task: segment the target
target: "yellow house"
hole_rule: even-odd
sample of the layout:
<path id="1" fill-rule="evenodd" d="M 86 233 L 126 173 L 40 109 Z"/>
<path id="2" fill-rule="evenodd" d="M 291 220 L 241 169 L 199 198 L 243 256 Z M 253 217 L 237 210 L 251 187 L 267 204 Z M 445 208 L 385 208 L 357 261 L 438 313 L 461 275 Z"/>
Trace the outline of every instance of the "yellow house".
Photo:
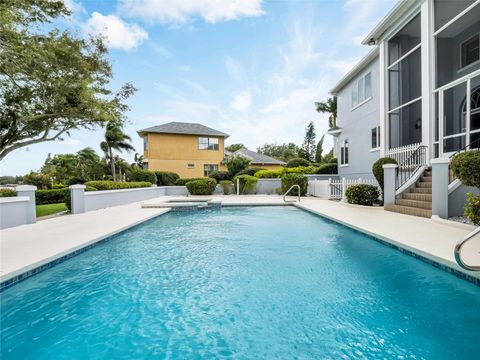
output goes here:
<path id="1" fill-rule="evenodd" d="M 193 178 L 207 176 L 211 172 L 217 170 L 224 170 L 225 168 L 222 162 L 224 155 L 225 140 L 229 135 L 220 131 L 205 126 L 197 123 L 172 122 L 137 131 L 144 141 L 144 159 L 148 170 L 157 171 L 168 171 L 177 173 L 182 178 Z"/>

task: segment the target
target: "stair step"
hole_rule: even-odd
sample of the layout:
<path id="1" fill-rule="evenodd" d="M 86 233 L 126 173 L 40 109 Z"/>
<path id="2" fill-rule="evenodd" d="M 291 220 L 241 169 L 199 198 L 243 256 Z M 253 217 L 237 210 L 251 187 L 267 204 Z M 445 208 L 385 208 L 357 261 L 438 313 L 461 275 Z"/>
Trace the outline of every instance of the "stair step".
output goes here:
<path id="1" fill-rule="evenodd" d="M 430 194 L 432 193 L 432 189 L 430 188 L 413 188 L 412 190 L 411 188 L 411 193 L 415 193 Z"/>
<path id="2" fill-rule="evenodd" d="M 424 175 L 421 178 L 421 182 L 432 182 L 432 176 L 428 176 Z"/>
<path id="3" fill-rule="evenodd" d="M 432 182 L 418 182 L 416 185 L 417 188 L 431 188 L 432 186 Z"/>
<path id="4" fill-rule="evenodd" d="M 386 204 L 384 207 L 385 210 L 389 211 L 403 214 L 416 216 L 430 218 L 432 214 L 431 210 L 415 208 L 406 206 L 390 204 Z"/>
<path id="5" fill-rule="evenodd" d="M 411 200 L 426 201 L 432 202 L 432 196 L 431 194 L 417 193 L 405 193 L 401 196 L 405 199 Z"/>
<path id="6" fill-rule="evenodd" d="M 398 199 L 394 202 L 398 205 L 422 209 L 427 209 L 431 210 L 432 207 L 432 203 L 427 201 L 423 201 L 406 199 Z"/>

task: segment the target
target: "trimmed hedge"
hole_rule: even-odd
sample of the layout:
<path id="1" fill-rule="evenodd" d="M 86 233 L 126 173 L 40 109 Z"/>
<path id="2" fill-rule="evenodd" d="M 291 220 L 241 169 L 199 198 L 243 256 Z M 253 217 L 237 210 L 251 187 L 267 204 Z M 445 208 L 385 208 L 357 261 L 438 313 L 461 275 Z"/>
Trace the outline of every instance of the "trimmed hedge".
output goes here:
<path id="1" fill-rule="evenodd" d="M 218 183 L 225 180 L 231 180 L 231 174 L 227 171 L 212 171 L 209 175 L 209 177 L 215 179 Z"/>
<path id="2" fill-rule="evenodd" d="M 238 179 L 239 190 L 239 194 L 254 194 L 256 191 L 256 186 L 258 179 L 256 177 L 248 175 L 238 175 L 233 179 L 235 191 L 237 190 L 237 181 Z"/>
<path id="3" fill-rule="evenodd" d="M 322 164 L 318 166 L 315 173 L 318 174 L 337 174 L 338 172 L 338 170 L 337 163 L 325 163 L 327 164 Z"/>
<path id="4" fill-rule="evenodd" d="M 451 168 L 454 175 L 461 181 L 463 185 L 476 187 L 480 189 L 480 151 L 468 151 L 455 155 L 451 161 Z"/>
<path id="5" fill-rule="evenodd" d="M 224 195 L 228 195 L 231 194 L 234 186 L 232 181 L 230 180 L 223 180 L 219 181 L 219 184 L 222 188 Z"/>
<path id="6" fill-rule="evenodd" d="M 307 167 L 311 165 L 311 162 L 305 159 L 301 158 L 292 158 L 286 163 L 285 167 L 290 168 L 303 166 L 301 167 Z"/>
<path id="7" fill-rule="evenodd" d="M 17 196 L 16 191 L 12 189 L 5 188 L 1 188 L 3 189 L 0 189 L 0 197 L 13 197 Z"/>
<path id="8" fill-rule="evenodd" d="M 306 174 L 315 174 L 317 168 L 313 166 L 297 166 L 299 167 L 288 168 L 284 168 L 283 171 L 285 173 Z"/>
<path id="9" fill-rule="evenodd" d="M 281 186 L 282 194 L 289 190 L 291 186 L 296 185 L 300 185 L 300 195 L 305 196 L 307 192 L 308 184 L 308 178 L 302 174 L 290 173 L 291 174 L 286 174 L 282 176 L 281 181 Z M 289 194 L 293 196 L 298 196 L 298 189 L 294 187 Z"/>
<path id="10" fill-rule="evenodd" d="M 380 187 L 382 192 L 382 196 L 383 196 L 384 190 L 384 172 L 383 165 L 388 164 L 397 164 L 397 162 L 395 159 L 387 157 L 383 157 L 374 162 L 372 169 L 373 174 L 375 177 Z"/>
<path id="11" fill-rule="evenodd" d="M 244 175 L 256 176 L 255 175 L 255 173 L 262 170 L 266 170 L 265 169 L 258 167 L 251 167 L 247 168 L 238 172 L 235 176 Z"/>
<path id="12" fill-rule="evenodd" d="M 375 201 L 377 201 L 380 195 L 378 190 L 376 186 L 372 185 L 364 184 L 356 184 L 348 187 L 345 193 L 348 203 L 361 205 L 372 206 Z"/>
<path id="13" fill-rule="evenodd" d="M 36 205 L 59 203 L 65 202 L 65 198 L 70 195 L 70 188 L 64 188 L 62 189 L 41 190 L 37 190 L 35 193 Z"/>
<path id="14" fill-rule="evenodd" d="M 175 181 L 175 185 L 178 186 L 185 186 L 187 182 L 201 180 L 208 179 L 208 177 L 204 177 L 200 178 L 187 178 L 183 179 L 181 178 Z"/>
<path id="15" fill-rule="evenodd" d="M 51 188 L 52 189 L 61 189 L 68 188 L 68 185 L 61 183 L 55 183 L 57 184 L 53 184 Z"/>
<path id="16" fill-rule="evenodd" d="M 468 194 L 467 192 L 468 200 L 464 210 L 464 215 L 476 225 L 480 225 L 480 195 L 478 196 L 474 195 L 473 193 L 469 192 Z"/>
<path id="17" fill-rule="evenodd" d="M 105 181 L 102 180 L 98 181 L 90 181 L 83 184 L 88 187 L 92 187 L 98 190 L 110 190 L 125 189 L 134 188 L 151 187 L 153 183 L 147 182 L 123 182 Z"/>
<path id="18" fill-rule="evenodd" d="M 254 175 L 255 177 L 260 178 L 280 178 L 283 174 L 283 169 L 279 169 L 277 170 L 263 170 L 257 171 Z"/>
<path id="19" fill-rule="evenodd" d="M 130 176 L 130 181 L 133 182 L 148 182 L 152 184 L 156 184 L 157 182 L 157 178 L 156 174 L 152 171 L 141 169 L 137 169 L 133 171 L 132 172 Z"/>
<path id="20" fill-rule="evenodd" d="M 156 182 L 157 186 L 171 186 L 175 185 L 175 182 L 180 178 L 178 174 L 173 172 L 159 171 L 153 171 L 156 176 L 157 180 Z"/>
<path id="21" fill-rule="evenodd" d="M 186 186 L 188 190 L 191 195 L 209 195 L 213 194 L 217 184 L 216 180 L 211 178 L 204 178 L 206 179 L 195 180 L 187 182 L 185 186 Z"/>

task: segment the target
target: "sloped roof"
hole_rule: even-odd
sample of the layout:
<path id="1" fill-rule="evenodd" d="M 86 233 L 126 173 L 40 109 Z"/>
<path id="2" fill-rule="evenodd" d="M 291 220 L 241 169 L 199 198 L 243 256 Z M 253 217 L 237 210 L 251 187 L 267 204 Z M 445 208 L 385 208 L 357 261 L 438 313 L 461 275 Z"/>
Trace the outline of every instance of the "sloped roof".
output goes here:
<path id="1" fill-rule="evenodd" d="M 251 159 L 251 164 L 264 164 L 281 165 L 285 165 L 286 163 L 280 160 L 252 151 L 244 147 L 234 152 L 233 155 L 241 155 Z"/>
<path id="2" fill-rule="evenodd" d="M 213 129 L 198 123 L 178 122 L 170 122 L 168 123 L 151 127 L 138 131 L 139 134 L 146 133 L 169 133 L 174 134 L 197 135 L 214 136 L 227 138 L 229 135 L 220 131 Z"/>

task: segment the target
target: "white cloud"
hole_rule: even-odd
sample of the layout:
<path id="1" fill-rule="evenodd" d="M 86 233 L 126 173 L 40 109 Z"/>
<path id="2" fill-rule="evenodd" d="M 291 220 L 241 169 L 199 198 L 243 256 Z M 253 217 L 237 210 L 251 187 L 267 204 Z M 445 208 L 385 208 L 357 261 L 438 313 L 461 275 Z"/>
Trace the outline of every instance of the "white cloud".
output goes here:
<path id="1" fill-rule="evenodd" d="M 71 146 L 79 146 L 81 142 L 79 140 L 72 138 L 69 137 L 60 142 L 61 144 Z"/>
<path id="2" fill-rule="evenodd" d="M 187 23 L 198 16 L 208 23 L 216 23 L 222 21 L 235 20 L 244 17 L 254 17 L 262 15 L 263 11 L 261 5 L 261 0 L 159 0 L 121 0 L 119 6 L 119 10 L 124 16 L 141 18 L 151 23 L 156 22 L 164 23 L 183 24 Z"/>
<path id="3" fill-rule="evenodd" d="M 241 92 L 234 97 L 230 103 L 230 107 L 233 109 L 244 112 L 245 111 L 249 109 L 252 103 L 252 101 L 251 94 L 249 90 L 246 90 Z"/>
<path id="4" fill-rule="evenodd" d="M 105 37 L 106 42 L 109 47 L 126 50 L 130 50 L 140 45 L 144 40 L 148 39 L 148 33 L 138 25 L 126 23 L 115 15 L 103 15 L 97 12 L 93 12 L 89 20 L 84 24 L 83 29 L 86 34 L 101 35 Z"/>
<path id="5" fill-rule="evenodd" d="M 85 14 L 86 12 L 86 10 L 81 3 L 74 0 L 63 0 L 63 2 L 67 9 L 71 11 L 73 15 L 74 14 L 76 13 L 79 14 Z"/>

